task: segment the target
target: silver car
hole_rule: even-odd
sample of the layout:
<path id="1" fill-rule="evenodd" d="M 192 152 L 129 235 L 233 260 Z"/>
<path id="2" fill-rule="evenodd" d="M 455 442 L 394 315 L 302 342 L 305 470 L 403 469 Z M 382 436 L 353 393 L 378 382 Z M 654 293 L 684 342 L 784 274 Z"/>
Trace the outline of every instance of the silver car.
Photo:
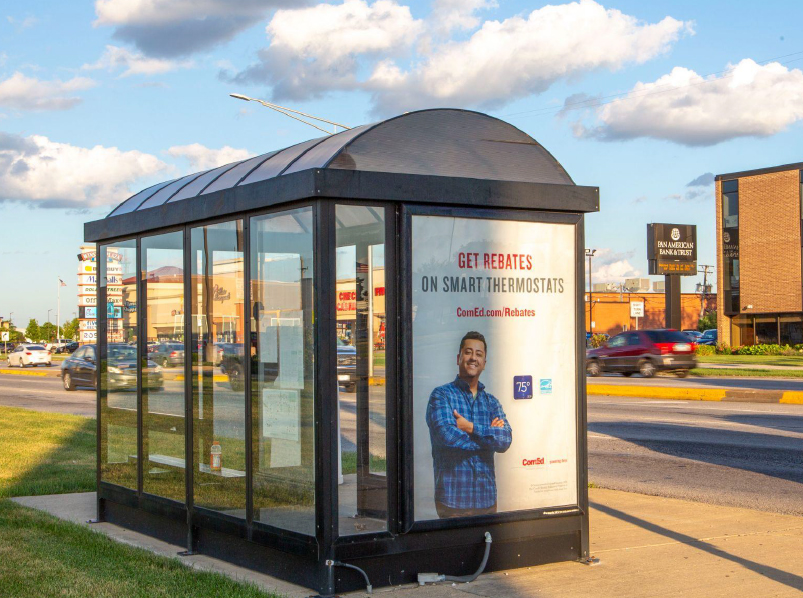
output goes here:
<path id="1" fill-rule="evenodd" d="M 22 368 L 29 366 L 42 365 L 51 366 L 51 352 L 41 345 L 20 345 L 13 350 L 7 357 L 9 367 L 16 366 Z"/>

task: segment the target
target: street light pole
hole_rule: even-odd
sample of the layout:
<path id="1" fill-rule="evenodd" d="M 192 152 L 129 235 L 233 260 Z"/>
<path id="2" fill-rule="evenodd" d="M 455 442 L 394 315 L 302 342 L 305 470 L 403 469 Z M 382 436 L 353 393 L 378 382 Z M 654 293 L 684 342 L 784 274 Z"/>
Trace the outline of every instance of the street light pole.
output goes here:
<path id="1" fill-rule="evenodd" d="M 596 252 L 596 249 L 585 248 L 585 255 L 588 259 L 589 288 L 589 331 L 593 336 L 593 302 L 592 279 L 592 275 L 591 262 L 592 258 Z"/>
<path id="2" fill-rule="evenodd" d="M 296 114 L 322 122 L 333 125 L 335 134 L 338 127 L 348 131 L 351 127 L 345 125 L 285 107 L 241 94 L 237 93 L 230 93 L 230 97 L 246 101 L 256 101 L 262 105 L 317 129 L 329 135 L 334 134 L 315 124 L 293 115 Z"/>

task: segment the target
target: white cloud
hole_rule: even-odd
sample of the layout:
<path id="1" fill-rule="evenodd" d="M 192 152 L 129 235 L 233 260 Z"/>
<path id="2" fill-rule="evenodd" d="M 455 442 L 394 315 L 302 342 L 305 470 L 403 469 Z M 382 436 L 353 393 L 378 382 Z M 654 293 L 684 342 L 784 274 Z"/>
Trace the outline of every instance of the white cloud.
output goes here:
<path id="1" fill-rule="evenodd" d="M 798 69 L 789 69 L 777 63 L 760 65 L 750 59 L 744 59 L 736 65 L 729 65 L 724 76 L 705 78 L 686 68 L 676 67 L 668 74 L 651 83 L 638 83 L 627 97 L 601 107 L 596 112 L 597 121 L 593 126 L 578 125 L 575 130 L 577 135 L 605 140 L 622 140 L 646 137 L 665 140 L 689 146 L 708 146 L 739 137 L 765 137 L 781 132 L 794 123 L 803 120 L 803 72 Z"/>
<path id="2" fill-rule="evenodd" d="M 423 20 L 413 18 L 409 8 L 392 0 L 343 0 L 341 4 L 321 4 L 311 8 L 277 11 L 267 28 L 270 45 L 259 53 L 260 61 L 232 79 L 239 82 L 271 84 L 274 99 L 306 100 L 334 90 L 365 90 L 372 93 L 376 112 L 389 113 L 442 105 L 493 108 L 532 94 L 542 93 L 558 80 L 576 78 L 597 69 L 615 70 L 631 63 L 642 63 L 668 51 L 681 34 L 692 32 L 690 23 L 667 17 L 656 23 L 645 23 L 616 9 L 607 9 L 593 0 L 586 0 L 533 10 L 529 15 L 486 21 L 465 40 L 444 40 L 442 35 L 456 29 L 475 29 L 480 23 L 475 12 L 495 5 L 491 0 L 436 0 L 429 16 Z"/>
<path id="3" fill-rule="evenodd" d="M 185 158 L 190 161 L 191 170 L 196 171 L 205 170 L 229 163 L 246 159 L 256 155 L 245 149 L 239 149 L 226 146 L 219 149 L 208 148 L 198 143 L 186 145 L 170 147 L 167 151 L 168 155 L 175 158 Z"/>
<path id="4" fill-rule="evenodd" d="M 639 277 L 642 273 L 632 265 L 629 260 L 634 257 L 636 251 L 622 252 L 614 252 L 609 248 L 598 249 L 592 260 L 592 283 L 622 283 L 627 278 Z M 588 260 L 586 260 L 586 279 L 588 279 Z"/>
<path id="5" fill-rule="evenodd" d="M 190 68 L 194 64 L 190 61 L 181 61 L 157 58 L 149 58 L 138 52 L 131 51 L 127 49 L 111 45 L 107 45 L 101 58 L 96 63 L 83 65 L 82 69 L 87 70 L 104 69 L 110 71 L 124 69 L 120 76 L 125 77 L 133 75 L 153 75 L 165 73 L 182 68 Z"/>
<path id="6" fill-rule="evenodd" d="M 363 0 L 344 0 L 341 5 L 320 4 L 311 8 L 277 11 L 266 28 L 270 41 L 270 46 L 260 52 L 261 62 L 236 76 L 233 80 L 243 82 L 262 82 L 267 80 L 272 84 L 274 97 L 303 100 L 330 90 L 359 88 L 360 84 L 357 78 L 361 56 L 373 59 L 408 51 L 424 28 L 422 21 L 413 18 L 409 7 L 400 5 L 393 0 L 378 0 L 371 4 Z"/>
<path id="7" fill-rule="evenodd" d="M 7 16 L 6 18 L 9 23 L 19 31 L 29 28 L 33 26 L 38 22 L 37 18 L 31 15 L 29 15 L 22 19 L 17 19 L 11 16 Z"/>
<path id="8" fill-rule="evenodd" d="M 606 9 L 592 0 L 582 1 L 556 6 L 550 5 L 533 11 L 526 17 L 517 16 L 501 21 L 488 21 L 466 41 L 450 42 L 436 48 L 430 57 L 406 71 L 389 61 L 378 66 L 366 86 L 374 90 L 378 104 L 386 113 L 437 105 L 471 105 L 490 109 L 522 97 L 543 92 L 559 79 L 574 78 L 599 69 L 616 70 L 629 63 L 642 63 L 667 51 L 684 32 L 691 32 L 691 25 L 668 16 L 656 24 L 646 24 L 616 9 Z"/>
<path id="9" fill-rule="evenodd" d="M 0 133 L 0 201 L 19 200 L 43 207 L 84 208 L 103 205 L 116 205 L 137 190 L 135 183 L 169 169 L 168 165 L 152 155 L 137 151 L 122 151 L 115 147 L 98 146 L 87 148 L 52 141 L 45 136 L 35 135 L 25 137 Z"/>
<path id="10" fill-rule="evenodd" d="M 75 77 L 67 81 L 54 80 L 50 81 L 45 81 L 27 76 L 17 71 L 11 77 L 0 82 L 0 107 L 28 111 L 38 111 L 61 110 L 69 109 L 81 102 L 81 98 L 74 96 L 75 92 L 93 87 L 96 83 L 89 78 Z"/>
<path id="11" fill-rule="evenodd" d="M 95 7 L 97 18 L 93 25 L 114 27 L 116 38 L 132 43 L 149 56 L 167 57 L 184 55 L 206 49 L 231 39 L 238 33 L 265 17 L 272 8 L 291 5 L 296 6 L 307 4 L 307 0 L 238 0 L 234 2 L 227 0 L 96 0 Z"/>
<path id="12" fill-rule="evenodd" d="M 481 21 L 475 13 L 481 10 L 498 7 L 496 0 L 434 0 L 432 10 L 427 20 L 430 24 L 430 28 L 439 34 L 447 34 L 453 30 L 468 30 L 478 27 Z"/>

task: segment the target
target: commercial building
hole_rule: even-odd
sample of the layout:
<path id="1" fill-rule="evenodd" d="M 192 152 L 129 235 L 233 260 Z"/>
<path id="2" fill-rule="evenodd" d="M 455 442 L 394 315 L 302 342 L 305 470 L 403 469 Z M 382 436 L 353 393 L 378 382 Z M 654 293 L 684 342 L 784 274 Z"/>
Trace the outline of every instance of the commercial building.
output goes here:
<path id="1" fill-rule="evenodd" d="M 625 330 L 638 329 L 665 328 L 665 293 L 649 292 L 630 293 L 626 292 L 605 292 L 599 293 L 595 291 L 589 297 L 589 293 L 585 293 L 585 304 L 586 330 L 596 333 L 617 334 Z M 681 329 L 696 329 L 701 311 L 717 310 L 717 296 L 710 294 L 704 295 L 697 293 L 682 293 L 681 298 Z M 643 303 L 643 317 L 636 318 L 631 316 L 631 303 Z"/>
<path id="2" fill-rule="evenodd" d="M 770 343 L 793 344 L 803 343 L 803 278 L 801 274 L 801 177 L 803 173 L 803 162 L 781 166 L 726 174 L 716 175 L 717 279 L 718 303 L 721 307 L 718 322 L 719 341 L 734 346 Z"/>

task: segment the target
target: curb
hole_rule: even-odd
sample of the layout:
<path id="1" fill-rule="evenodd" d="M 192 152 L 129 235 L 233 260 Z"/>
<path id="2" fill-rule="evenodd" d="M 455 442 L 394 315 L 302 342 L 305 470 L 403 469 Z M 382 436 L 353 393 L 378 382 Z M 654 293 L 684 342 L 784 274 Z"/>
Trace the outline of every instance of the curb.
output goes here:
<path id="1" fill-rule="evenodd" d="M 773 403 L 803 405 L 803 391 L 786 391 L 735 389 L 670 388 L 651 386 L 631 386 L 587 384 L 587 395 L 633 397 L 672 400 L 690 400 L 703 401 Z"/>
<path id="2" fill-rule="evenodd" d="M 0 374 L 9 375 L 44 377 L 60 377 L 60 369 L 55 371 L 51 370 L 44 371 L 28 370 L 22 369 L 18 370 L 14 369 L 0 369 Z"/>

